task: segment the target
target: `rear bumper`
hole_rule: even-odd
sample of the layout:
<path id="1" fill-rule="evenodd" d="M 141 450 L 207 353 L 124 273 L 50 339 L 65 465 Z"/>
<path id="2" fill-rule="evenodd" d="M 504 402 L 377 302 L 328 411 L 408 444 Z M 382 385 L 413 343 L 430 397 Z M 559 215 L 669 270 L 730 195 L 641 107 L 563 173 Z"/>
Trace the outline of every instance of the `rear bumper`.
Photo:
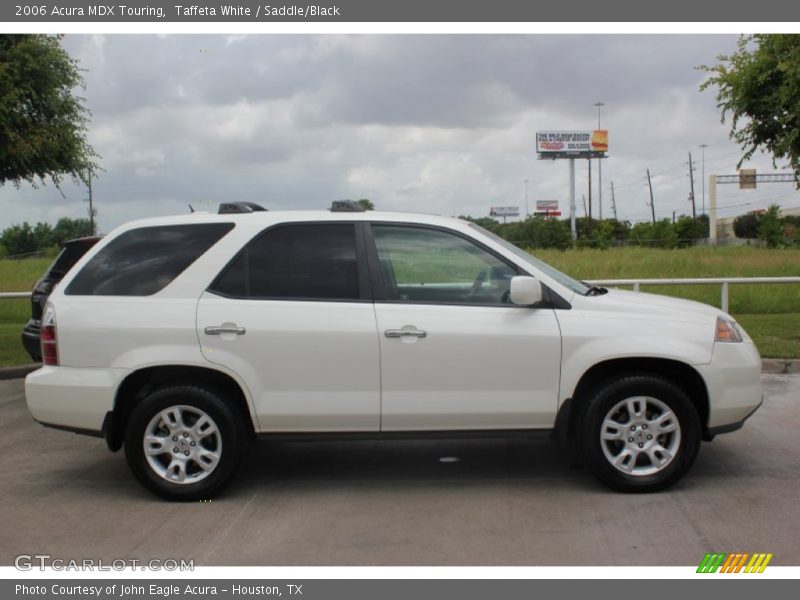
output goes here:
<path id="1" fill-rule="evenodd" d="M 710 436 L 737 430 L 743 425 L 744 421 L 752 415 L 763 402 L 763 394 L 761 384 L 761 358 L 754 344 L 750 342 L 736 343 L 718 343 L 714 347 L 712 362 L 697 367 L 706 383 L 709 395 L 709 405 L 708 432 Z"/>
<path id="2" fill-rule="evenodd" d="M 40 337 L 40 329 L 41 323 L 31 318 L 26 324 L 21 334 L 23 347 L 35 362 L 40 362 L 41 358 Z"/>
<path id="3" fill-rule="evenodd" d="M 116 392 L 121 381 L 130 371 L 126 369 L 94 368 L 79 368 L 56 366 L 44 366 L 25 377 L 25 394 L 29 410 L 35 420 L 49 426 L 91 435 L 102 435 L 107 413 L 113 410 Z"/>

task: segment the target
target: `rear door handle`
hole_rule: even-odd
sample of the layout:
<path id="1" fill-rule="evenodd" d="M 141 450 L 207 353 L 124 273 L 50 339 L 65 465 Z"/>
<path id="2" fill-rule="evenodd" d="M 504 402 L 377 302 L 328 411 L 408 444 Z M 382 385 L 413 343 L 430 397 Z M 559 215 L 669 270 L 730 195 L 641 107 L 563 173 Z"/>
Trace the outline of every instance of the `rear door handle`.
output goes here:
<path id="1" fill-rule="evenodd" d="M 205 327 L 204 331 L 206 335 L 218 335 L 227 334 L 244 335 L 246 331 L 245 327 L 233 326 L 209 326 Z"/>
<path id="2" fill-rule="evenodd" d="M 423 330 L 413 329 L 388 329 L 384 331 L 387 338 L 415 337 L 419 338 L 423 338 L 427 337 L 427 332 Z"/>

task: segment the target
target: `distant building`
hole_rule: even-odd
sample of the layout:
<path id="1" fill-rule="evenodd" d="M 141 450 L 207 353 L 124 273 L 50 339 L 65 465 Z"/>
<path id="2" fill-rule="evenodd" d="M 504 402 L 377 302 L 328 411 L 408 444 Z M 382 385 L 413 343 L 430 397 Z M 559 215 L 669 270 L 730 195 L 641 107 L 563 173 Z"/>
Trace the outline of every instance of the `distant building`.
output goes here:
<path id="1" fill-rule="evenodd" d="M 740 239 L 735 236 L 733 225 L 734 221 L 739 215 L 727 217 L 717 219 L 717 237 L 719 242 L 724 243 L 731 243 L 735 244 Z M 787 216 L 791 215 L 800 216 L 800 207 L 795 207 L 791 208 L 781 208 L 781 216 Z M 757 213 L 764 212 L 764 208 L 759 210 L 751 211 Z M 741 240 L 739 243 L 745 242 L 745 240 Z"/>

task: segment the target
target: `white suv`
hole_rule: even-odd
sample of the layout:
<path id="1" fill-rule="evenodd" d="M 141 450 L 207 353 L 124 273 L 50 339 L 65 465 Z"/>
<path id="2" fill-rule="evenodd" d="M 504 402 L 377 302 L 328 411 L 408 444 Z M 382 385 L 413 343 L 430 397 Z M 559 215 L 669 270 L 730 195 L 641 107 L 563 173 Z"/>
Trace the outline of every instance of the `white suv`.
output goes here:
<path id="1" fill-rule="evenodd" d="M 344 201 L 328 211 L 269 212 L 247 203 L 223 205 L 219 214 L 201 213 L 133 222 L 111 232 L 78 262 L 51 294 L 42 325 L 42 368 L 26 377 L 26 398 L 33 417 L 44 425 L 105 437 L 111 451 L 123 447 L 133 474 L 151 491 L 170 500 L 212 497 L 230 481 L 252 438 L 263 435 L 366 436 L 388 438 L 401 432 L 427 435 L 550 431 L 577 455 L 602 482 L 619 491 L 655 491 L 673 484 L 691 467 L 702 440 L 737 429 L 761 403 L 760 356 L 752 341 L 729 315 L 704 304 L 642 293 L 593 287 L 574 280 L 472 223 L 434 216 L 361 211 Z"/>

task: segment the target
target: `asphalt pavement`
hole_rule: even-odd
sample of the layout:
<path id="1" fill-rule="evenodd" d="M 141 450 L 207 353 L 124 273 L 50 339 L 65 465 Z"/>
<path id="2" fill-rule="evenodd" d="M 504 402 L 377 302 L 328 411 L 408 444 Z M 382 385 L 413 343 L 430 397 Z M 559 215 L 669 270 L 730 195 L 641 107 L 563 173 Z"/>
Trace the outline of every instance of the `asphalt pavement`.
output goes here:
<path id="1" fill-rule="evenodd" d="M 766 402 L 740 431 L 704 443 L 694 469 L 673 489 L 653 495 L 623 495 L 606 490 L 583 469 L 571 467 L 550 439 L 318 442 L 260 441 L 225 496 L 206 503 L 175 504 L 154 498 L 134 481 L 121 453 L 111 454 L 101 440 L 40 427 L 32 420 L 24 404 L 22 379 L 0 382 L 0 564 L 11 565 L 18 554 L 45 554 L 64 559 L 192 559 L 199 565 L 697 565 L 707 551 L 774 552 L 773 565 L 800 565 L 800 375 L 763 375 Z"/>

